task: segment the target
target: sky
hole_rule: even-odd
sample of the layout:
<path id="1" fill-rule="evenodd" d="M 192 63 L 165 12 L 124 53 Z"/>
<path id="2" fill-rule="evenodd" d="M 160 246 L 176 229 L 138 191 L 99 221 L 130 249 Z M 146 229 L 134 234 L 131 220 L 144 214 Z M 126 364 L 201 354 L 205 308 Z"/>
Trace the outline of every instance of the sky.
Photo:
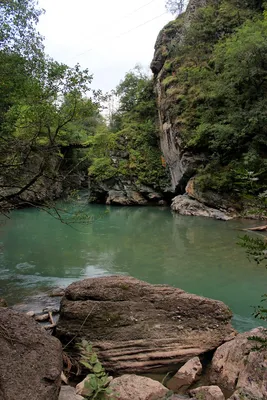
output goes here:
<path id="1" fill-rule="evenodd" d="M 140 64 L 148 69 L 154 53 L 154 45 L 159 31 L 174 17 L 166 12 L 164 0 L 66 0 L 39 0 L 39 6 L 47 11 L 41 16 L 38 28 L 39 32 L 45 37 L 45 44 L 46 52 L 56 60 L 72 66 L 78 63 L 84 68 L 88 68 L 94 76 L 92 88 L 101 90 L 105 92 L 115 88 L 129 70 L 133 69 L 136 64 Z"/>

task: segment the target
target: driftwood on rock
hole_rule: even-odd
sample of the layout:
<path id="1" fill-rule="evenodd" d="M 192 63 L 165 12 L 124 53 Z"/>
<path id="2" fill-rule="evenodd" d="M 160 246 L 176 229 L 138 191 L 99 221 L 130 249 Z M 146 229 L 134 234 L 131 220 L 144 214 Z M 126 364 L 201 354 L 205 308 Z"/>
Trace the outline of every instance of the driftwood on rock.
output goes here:
<path id="1" fill-rule="evenodd" d="M 90 341 L 98 352 L 99 357 L 108 371 L 120 372 L 143 372 L 160 368 L 165 371 L 171 369 L 177 369 L 177 364 L 183 363 L 195 356 L 217 348 L 233 331 L 231 324 L 231 311 L 222 302 L 205 298 L 187 293 L 180 289 L 164 285 L 152 285 L 127 276 L 114 276 L 88 279 L 74 283 L 67 288 L 61 303 L 61 310 L 57 330 L 57 335 L 65 344 L 70 343 L 66 350 L 72 353 L 75 342 L 80 342 L 82 338 Z"/>

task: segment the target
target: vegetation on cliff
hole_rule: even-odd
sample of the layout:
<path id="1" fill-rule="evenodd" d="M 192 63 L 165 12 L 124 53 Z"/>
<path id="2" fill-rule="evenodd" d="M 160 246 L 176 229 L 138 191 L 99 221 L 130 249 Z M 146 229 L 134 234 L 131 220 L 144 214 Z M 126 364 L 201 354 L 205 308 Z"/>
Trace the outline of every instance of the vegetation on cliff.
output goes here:
<path id="1" fill-rule="evenodd" d="M 182 150 L 206 155 L 206 160 L 198 170 L 198 184 L 204 189 L 212 189 L 218 192 L 234 193 L 238 196 L 242 196 L 246 193 L 256 196 L 266 188 L 267 170 L 266 152 L 267 148 L 266 134 L 267 118 L 266 110 L 267 106 L 266 90 L 267 64 L 267 19 L 263 1 L 251 1 L 229 0 L 217 1 L 207 0 L 205 6 L 199 7 L 189 14 L 183 14 L 164 28 L 162 36 L 170 37 L 169 43 L 162 44 L 161 51 L 165 60 L 161 77 L 161 85 L 165 93 L 165 109 L 179 132 Z M 175 38 L 174 32 L 179 33 Z"/>

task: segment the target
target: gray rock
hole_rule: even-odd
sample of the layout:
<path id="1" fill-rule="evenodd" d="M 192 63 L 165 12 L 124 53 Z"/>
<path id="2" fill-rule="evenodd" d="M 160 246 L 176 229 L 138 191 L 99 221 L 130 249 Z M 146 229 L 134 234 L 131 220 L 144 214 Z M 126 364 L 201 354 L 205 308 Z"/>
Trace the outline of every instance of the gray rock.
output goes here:
<path id="1" fill-rule="evenodd" d="M 84 400 L 84 397 L 80 396 L 81 395 L 76 394 L 75 388 L 74 388 L 70 386 L 62 386 L 60 392 L 58 400 Z"/>
<path id="2" fill-rule="evenodd" d="M 32 319 L 23 314 L 8 309 L 0 308 L 0 396 L 1 400 L 57 400 L 60 388 L 61 381 L 62 361 L 62 352 L 61 343 L 55 338 L 49 335 Z"/>
<path id="3" fill-rule="evenodd" d="M 174 198 L 171 205 L 172 210 L 177 212 L 182 215 L 210 217 L 215 219 L 222 220 L 229 220 L 233 218 L 233 217 L 219 210 L 212 208 L 208 207 L 196 200 L 192 199 L 186 195 L 179 195 Z"/>
<path id="4" fill-rule="evenodd" d="M 84 338 L 93 344 L 105 368 L 109 371 L 124 373 L 132 373 L 149 371 L 159 368 L 167 370 L 187 361 L 193 357 L 218 347 L 233 330 L 230 323 L 231 315 L 229 308 L 219 301 L 209 299 L 187 293 L 180 289 L 164 285 L 152 285 L 127 276 L 111 276 L 83 280 L 72 284 L 66 289 L 65 296 L 62 300 L 57 332 L 58 337 L 65 343 L 74 337 L 79 341 Z M 66 351 L 72 352 L 71 345 Z"/>
<path id="5" fill-rule="evenodd" d="M 149 203 L 157 203 L 161 200 L 163 200 L 165 195 L 168 196 L 170 188 L 167 188 L 165 194 L 165 187 L 164 190 L 164 194 L 160 191 L 156 190 L 153 185 L 149 186 L 138 183 L 135 179 L 129 179 L 128 180 L 126 176 L 125 179 L 119 177 L 115 177 L 101 182 L 95 182 L 91 177 L 90 184 L 90 189 L 89 202 L 96 202 L 109 204 L 124 205 L 128 206 L 131 205 L 145 205 Z"/>
<path id="6" fill-rule="evenodd" d="M 231 194 L 218 193 L 213 190 L 203 190 L 197 180 L 197 175 L 196 177 L 191 178 L 187 184 L 185 191 L 188 196 L 208 206 L 208 207 L 217 208 L 224 210 L 230 213 L 235 217 L 237 216 L 237 208 L 241 209 L 240 200 L 237 205 L 236 200 Z"/>
<path id="7" fill-rule="evenodd" d="M 258 345 L 257 341 L 247 339 L 254 336 L 267 339 L 267 330 L 263 328 L 257 328 L 248 332 L 237 335 L 235 339 L 224 344 L 217 349 L 212 360 L 210 379 L 212 383 L 217 384 L 222 388 L 232 392 L 239 389 L 241 390 L 235 395 L 240 397 L 240 392 L 245 392 L 247 396 L 250 396 L 259 400 L 267 399 L 267 350 L 257 351 L 252 350 Z"/>

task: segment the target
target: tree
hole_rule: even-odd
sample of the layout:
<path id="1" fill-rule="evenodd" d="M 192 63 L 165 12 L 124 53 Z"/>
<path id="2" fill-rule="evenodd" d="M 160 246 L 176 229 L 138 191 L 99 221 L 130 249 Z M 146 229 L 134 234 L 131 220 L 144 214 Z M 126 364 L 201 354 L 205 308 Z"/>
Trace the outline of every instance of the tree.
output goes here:
<path id="1" fill-rule="evenodd" d="M 87 70 L 82 70 L 78 64 L 73 69 L 51 59 L 44 54 L 41 36 L 36 31 L 35 26 L 42 11 L 37 8 L 34 0 L 0 1 L 0 18 L 2 23 L 0 29 L 0 164 L 1 168 L 0 187 L 0 211 L 6 212 L 15 204 L 19 204 L 29 199 L 32 204 L 46 196 L 40 193 L 45 185 L 51 199 L 54 195 L 54 188 L 67 175 L 66 170 L 63 175 L 59 176 L 59 171 L 64 163 L 64 146 L 85 142 L 90 132 L 89 126 L 78 134 L 75 123 L 86 115 L 87 121 L 89 117 L 93 120 L 92 126 L 96 124 L 97 117 L 99 113 L 97 104 L 85 97 L 90 89 L 92 77 Z"/>
<path id="2" fill-rule="evenodd" d="M 100 181 L 112 178 L 127 179 L 141 184 L 150 185 L 160 190 L 164 185 L 168 186 L 168 176 L 166 170 L 162 165 L 158 139 L 157 108 L 152 79 L 138 66 L 126 74 L 124 78 L 117 87 L 115 92 L 118 99 L 118 107 L 111 117 L 109 127 L 103 126 L 99 129 L 94 137 L 90 138 L 91 146 L 89 152 L 92 163 L 89 169 L 89 174 L 94 181 Z"/>
<path id="3" fill-rule="evenodd" d="M 0 51 L 10 52 L 14 52 L 28 59 L 32 59 L 37 55 L 42 55 L 43 48 L 42 37 L 36 30 L 36 24 L 38 23 L 40 15 L 45 11 L 38 8 L 38 3 L 34 0 L 0 0 Z"/>

